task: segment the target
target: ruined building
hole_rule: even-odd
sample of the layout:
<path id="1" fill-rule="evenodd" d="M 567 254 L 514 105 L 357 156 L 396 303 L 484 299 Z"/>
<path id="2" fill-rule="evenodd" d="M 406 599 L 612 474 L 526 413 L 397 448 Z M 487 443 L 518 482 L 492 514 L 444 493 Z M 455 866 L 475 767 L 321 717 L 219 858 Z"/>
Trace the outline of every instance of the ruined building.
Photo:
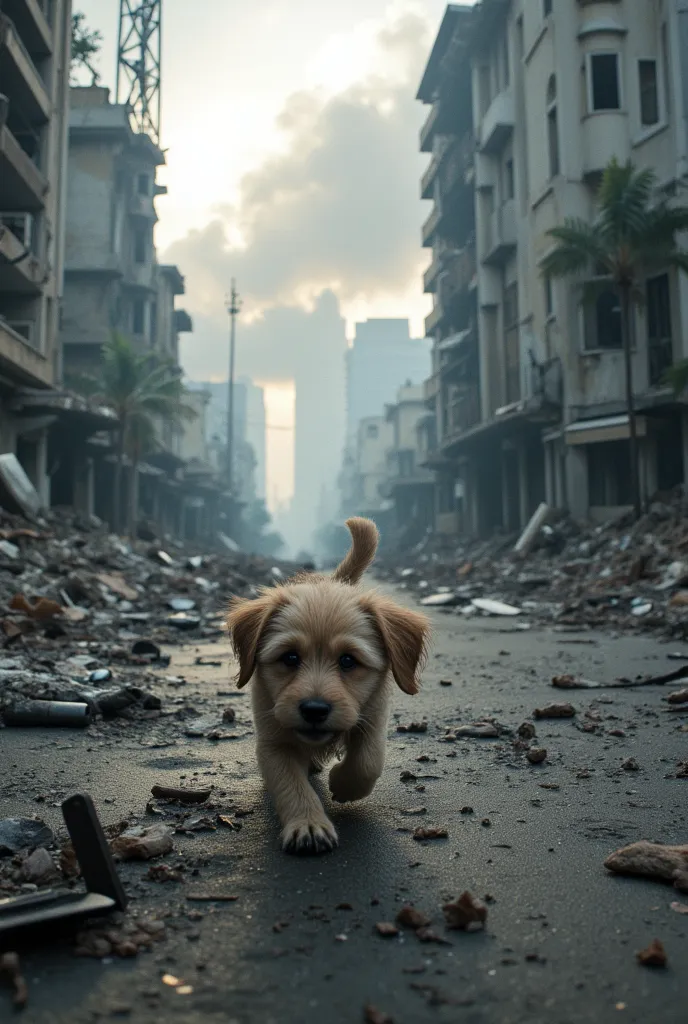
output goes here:
<path id="1" fill-rule="evenodd" d="M 540 500 L 569 509 L 575 517 L 605 518 L 630 504 L 630 477 L 619 306 L 614 293 L 600 284 L 594 303 L 582 303 L 582 282 L 542 279 L 540 262 L 552 244 L 546 232 L 569 216 L 592 220 L 595 188 L 611 158 L 654 169 L 662 186 L 671 191 L 686 179 L 686 36 L 688 11 L 680 0 L 596 2 L 589 0 L 485 0 L 475 6 L 448 6 L 417 95 L 429 107 L 420 148 L 432 155 L 420 189 L 434 204 L 423 230 L 423 244 L 433 249 L 424 285 L 435 299 L 426 327 L 433 337 L 433 375 L 426 384 L 426 400 L 437 414 L 437 446 L 427 462 L 436 470 L 438 528 L 476 533 L 522 527 Z M 645 498 L 683 482 L 688 461 L 688 420 L 685 407 L 662 382 L 667 367 L 688 354 L 688 278 L 671 271 L 646 280 L 644 313 L 635 322 L 634 376 L 641 451 L 641 483 Z"/>
<path id="2" fill-rule="evenodd" d="M 50 503 L 48 441 L 51 425 L 77 421 L 79 413 L 61 400 L 54 388 L 59 379 L 57 340 L 63 264 L 66 151 L 66 128 L 71 37 L 70 4 L 67 0 L 5 0 L 0 7 L 0 453 L 16 454 L 44 504 Z"/>

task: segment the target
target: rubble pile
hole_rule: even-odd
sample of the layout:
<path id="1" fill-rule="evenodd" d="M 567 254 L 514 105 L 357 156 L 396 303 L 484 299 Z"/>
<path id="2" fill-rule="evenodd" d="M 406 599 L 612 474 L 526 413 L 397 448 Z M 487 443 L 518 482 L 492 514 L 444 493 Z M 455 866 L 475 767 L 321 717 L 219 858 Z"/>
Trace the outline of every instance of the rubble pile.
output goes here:
<path id="1" fill-rule="evenodd" d="M 438 537 L 426 538 L 401 565 L 388 556 L 378 563 L 378 576 L 409 588 L 424 605 L 463 615 L 519 616 L 572 628 L 599 628 L 649 631 L 680 639 L 688 638 L 688 498 L 678 494 L 668 503 L 656 503 L 635 523 L 629 515 L 603 525 L 583 528 L 567 518 L 556 519 L 546 505 L 541 506 L 521 536 L 497 536 L 488 541 L 466 542 L 450 549 Z"/>
<path id="2" fill-rule="evenodd" d="M 0 723 L 10 725 L 57 725 L 87 728 L 96 717 L 110 719 L 135 713 L 147 718 L 158 716 L 162 700 L 151 690 L 159 680 L 151 670 L 169 665 L 169 655 L 162 655 L 161 649 L 184 642 L 202 643 L 223 636 L 226 607 L 232 596 L 254 596 L 260 586 L 274 584 L 294 572 L 295 566 L 268 561 L 233 550 L 232 542 L 220 535 L 217 550 L 200 552 L 191 546 L 147 541 L 130 544 L 110 534 L 98 520 L 85 521 L 75 514 L 51 514 L 33 523 L 0 511 Z M 223 719 L 211 724 L 218 730 Z"/>

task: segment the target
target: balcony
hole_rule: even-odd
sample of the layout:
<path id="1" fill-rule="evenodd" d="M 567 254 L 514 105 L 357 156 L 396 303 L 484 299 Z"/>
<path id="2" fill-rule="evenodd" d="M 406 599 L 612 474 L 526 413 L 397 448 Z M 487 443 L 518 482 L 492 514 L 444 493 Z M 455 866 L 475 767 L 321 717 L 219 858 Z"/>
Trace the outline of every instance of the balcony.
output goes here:
<path id="1" fill-rule="evenodd" d="M 51 28 L 47 16 L 48 0 L 4 0 L 2 6 L 3 12 L 14 24 L 18 33 L 24 42 L 29 53 L 41 57 L 46 57 L 50 55 L 53 49 Z"/>
<path id="2" fill-rule="evenodd" d="M 136 193 L 130 196 L 128 204 L 129 215 L 137 217 L 144 217 L 153 221 L 158 221 L 158 216 L 154 204 L 154 198 L 150 196 Z"/>
<path id="3" fill-rule="evenodd" d="M 5 126 L 0 131 L 0 182 L 2 182 L 2 205 L 6 211 L 38 211 L 43 207 L 45 198 L 49 188 L 47 180 L 20 145 L 10 130 Z"/>
<path id="4" fill-rule="evenodd" d="M 24 243 L 11 228 L 3 224 L 0 215 L 0 292 L 8 292 L 35 296 L 41 293 L 45 276 L 45 265 L 31 250 L 31 244 L 27 238 Z"/>
<path id="5" fill-rule="evenodd" d="M 142 264 L 132 263 L 124 275 L 124 284 L 129 287 L 142 289 L 153 290 L 155 286 L 154 279 L 154 269 L 152 263 L 146 263 Z"/>
<path id="6" fill-rule="evenodd" d="M 434 238 L 437 228 L 442 217 L 442 211 L 440 205 L 435 205 L 429 216 L 423 225 L 421 234 L 423 247 L 431 247 L 433 243 Z"/>
<path id="7" fill-rule="evenodd" d="M 49 121 L 51 113 L 50 97 L 43 81 L 13 24 L 6 15 L 0 15 L 0 91 L 11 97 L 11 107 L 20 109 L 23 119 L 30 124 L 44 123 Z"/>
<path id="8" fill-rule="evenodd" d="M 515 114 L 514 97 L 511 89 L 506 89 L 495 96 L 483 118 L 480 128 L 480 150 L 485 153 L 496 153 L 500 151 L 511 136 L 514 129 Z"/>
<path id="9" fill-rule="evenodd" d="M 192 318 L 185 309 L 176 309 L 174 312 L 174 328 L 177 333 L 189 333 L 193 331 L 193 325 Z"/>
<path id="10" fill-rule="evenodd" d="M 470 245 L 447 256 L 444 261 L 445 270 L 441 279 L 439 288 L 441 300 L 444 307 L 448 308 L 455 298 L 469 290 L 475 280 L 476 270 L 475 247 Z"/>
<path id="11" fill-rule="evenodd" d="M 434 411 L 437 397 L 440 392 L 440 374 L 437 372 L 423 382 L 423 400 L 426 406 Z"/>
<path id="12" fill-rule="evenodd" d="M 456 389 L 454 396 L 448 401 L 443 411 L 442 421 L 444 429 L 440 447 L 445 448 L 456 442 L 464 433 L 480 423 L 480 402 L 477 383 L 469 388 Z"/>
<path id="13" fill-rule="evenodd" d="M 432 149 L 433 155 L 431 160 L 421 180 L 421 199 L 432 199 L 434 182 L 444 158 L 451 144 L 451 139 L 447 136 L 436 136 Z"/>
<path id="14" fill-rule="evenodd" d="M 588 115 L 581 121 L 582 169 L 584 177 L 599 177 L 611 160 L 615 157 L 621 162 L 626 161 L 629 151 L 629 142 L 628 119 L 626 114 L 618 111 L 607 111 Z"/>
<path id="15" fill-rule="evenodd" d="M 45 358 L 34 345 L 36 324 L 31 322 L 19 323 L 6 321 L 0 315 L 0 372 L 24 384 L 34 387 L 44 387 L 52 385 L 52 361 Z"/>
<path id="16" fill-rule="evenodd" d="M 427 153 L 432 151 L 433 138 L 440 114 L 440 101 L 436 99 L 431 108 L 428 116 L 420 132 L 420 151 Z"/>
<path id="17" fill-rule="evenodd" d="M 433 332 L 439 325 L 444 318 L 445 312 L 440 302 L 436 301 L 433 310 L 425 319 L 424 324 L 426 337 L 431 336 Z"/>
<path id="18" fill-rule="evenodd" d="M 443 176 L 443 192 L 448 193 L 458 184 L 464 185 L 472 182 L 475 158 L 475 139 L 472 133 L 467 133 L 460 141 L 456 140 L 450 151 L 445 163 L 445 170 Z"/>
<path id="19" fill-rule="evenodd" d="M 504 203 L 496 210 L 491 213 L 484 226 L 482 263 L 501 265 L 512 255 L 517 245 L 516 214 L 515 200 L 511 199 Z"/>

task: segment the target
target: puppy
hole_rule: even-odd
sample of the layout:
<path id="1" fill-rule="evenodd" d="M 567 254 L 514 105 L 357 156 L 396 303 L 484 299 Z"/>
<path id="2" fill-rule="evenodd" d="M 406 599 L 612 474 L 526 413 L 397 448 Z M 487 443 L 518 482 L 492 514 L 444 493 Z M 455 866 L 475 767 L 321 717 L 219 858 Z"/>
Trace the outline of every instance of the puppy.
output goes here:
<path id="1" fill-rule="evenodd" d="M 282 849 L 298 854 L 325 853 L 338 845 L 337 834 L 309 780 L 309 774 L 322 768 L 337 755 L 340 759 L 329 773 L 329 788 L 335 802 L 358 801 L 371 793 L 383 770 L 388 712 L 393 679 L 403 692 L 414 695 L 419 689 L 419 674 L 427 652 L 429 624 L 425 617 L 375 593 L 363 593 L 355 587 L 376 553 L 379 536 L 374 522 L 357 517 L 346 521 L 352 540 L 352 548 L 332 576 L 301 575 L 276 588 L 265 588 L 255 600 L 234 599 L 227 618 L 234 652 L 239 663 L 238 686 L 243 687 L 253 678 L 252 700 L 257 739 L 257 762 L 282 825 Z"/>

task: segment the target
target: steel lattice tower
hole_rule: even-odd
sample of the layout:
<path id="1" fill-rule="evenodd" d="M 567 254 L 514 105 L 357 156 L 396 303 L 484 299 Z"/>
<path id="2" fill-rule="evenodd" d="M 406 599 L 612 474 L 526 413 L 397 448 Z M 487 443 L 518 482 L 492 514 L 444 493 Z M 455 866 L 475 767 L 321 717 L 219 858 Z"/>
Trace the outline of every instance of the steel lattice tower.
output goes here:
<path id="1" fill-rule="evenodd" d="M 162 0 L 120 0 L 119 30 L 116 87 L 116 102 L 127 105 L 131 110 L 132 127 L 139 133 L 147 134 L 156 145 L 160 145 L 161 93 L 161 17 Z"/>

